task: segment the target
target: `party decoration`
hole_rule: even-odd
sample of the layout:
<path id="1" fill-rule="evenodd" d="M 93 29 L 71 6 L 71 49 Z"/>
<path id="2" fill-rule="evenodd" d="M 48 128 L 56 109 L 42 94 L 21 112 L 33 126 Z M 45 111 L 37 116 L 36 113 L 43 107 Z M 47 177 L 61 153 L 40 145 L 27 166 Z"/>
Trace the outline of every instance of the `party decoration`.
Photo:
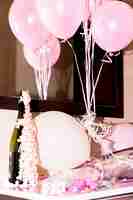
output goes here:
<path id="1" fill-rule="evenodd" d="M 33 121 L 30 109 L 30 103 L 31 99 L 28 91 L 23 91 L 22 97 L 25 107 L 25 111 L 24 118 L 20 122 L 23 127 L 22 134 L 20 138 L 20 160 L 19 164 L 20 169 L 18 179 L 22 180 L 22 185 L 17 187 L 17 189 L 35 191 L 36 186 L 39 180 L 37 169 L 37 165 L 48 170 L 48 176 L 42 184 L 39 181 L 39 190 L 45 195 L 59 195 L 67 193 L 80 193 L 92 191 L 100 188 L 112 186 L 121 176 L 127 176 L 127 169 L 133 168 L 133 162 L 132 155 L 120 157 L 113 154 L 114 146 L 116 151 L 133 145 L 127 137 L 132 135 L 132 127 L 124 125 L 122 128 L 126 130 L 126 138 L 124 136 L 120 137 L 119 131 L 119 127 L 108 124 L 97 122 L 96 117 L 95 96 L 95 92 L 97 85 L 104 63 L 112 63 L 112 56 L 117 56 L 119 52 L 113 53 L 127 46 L 133 38 L 133 9 L 127 4 L 123 2 L 115 0 L 72 0 L 38 0 L 28 1 L 24 0 L 18 3 L 18 0 L 14 0 L 9 13 L 9 23 L 12 30 L 15 35 L 24 45 L 24 55 L 28 63 L 33 67 L 39 95 L 42 99 L 47 99 L 48 85 L 50 80 L 52 67 L 56 62 L 60 54 L 60 44 L 58 38 L 66 40 L 74 35 L 82 20 L 83 24 L 85 47 L 85 62 L 86 84 L 84 88 L 75 52 L 69 41 L 67 41 L 73 52 L 78 71 L 86 110 L 86 114 L 76 119 L 65 113 L 57 111 L 51 111 L 40 114 L 36 119 L 37 128 Z M 103 57 L 101 66 L 95 81 L 93 75 L 94 49 L 95 42 L 106 51 Z M 90 146 L 91 138 L 101 146 L 101 159 L 90 159 Z M 90 19 L 90 28 L 88 31 L 88 19 Z"/>
<path id="2" fill-rule="evenodd" d="M 29 1 L 24 0 L 22 1 L 15 0 L 12 4 L 9 11 L 9 24 L 12 31 L 18 40 L 22 43 L 27 47 L 32 49 L 36 49 L 41 47 L 47 40 L 47 38 L 49 38 L 50 33 L 48 33 L 48 32 L 44 26 L 45 25 L 42 25 L 38 16 L 35 7 L 35 0 Z"/>
<path id="3" fill-rule="evenodd" d="M 118 51 L 124 48 L 132 41 L 133 37 L 133 9 L 127 4 L 123 2 L 119 1 L 108 1 L 103 3 L 103 5 L 98 7 L 92 20 L 92 32 L 95 42 L 103 49 L 108 52 L 113 52 Z"/>
<path id="4" fill-rule="evenodd" d="M 25 110 L 24 119 L 22 119 L 22 122 L 21 122 L 23 126 L 22 134 L 20 137 L 21 142 L 20 149 L 20 158 L 19 167 L 20 167 L 18 179 L 22 180 L 23 182 L 22 187 L 31 189 L 37 186 L 38 182 L 37 164 L 38 164 L 40 160 L 39 159 L 38 142 L 37 139 L 37 128 L 32 118 L 32 115 L 30 111 L 30 103 L 31 99 L 29 94 L 28 91 L 22 91 L 22 101 L 23 101 L 25 106 Z"/>
<path id="5" fill-rule="evenodd" d="M 44 67 L 44 70 L 34 70 L 35 78 L 35 80 L 39 96 L 41 100 L 46 100 L 47 98 L 48 91 L 48 87 L 51 76 L 52 70 L 51 71 L 51 66 L 48 66 Z"/>
<path id="6" fill-rule="evenodd" d="M 56 37 L 67 40 L 67 39 L 72 37 L 78 28 L 80 24 L 82 19 L 83 5 L 83 0 L 72 0 L 74 1 L 68 0 L 44 0 L 38 0 L 37 2 L 36 0 L 36 5 L 38 12 L 38 13 L 40 16 L 41 22 L 47 27 L 48 31 L 55 35 Z"/>
<path id="7" fill-rule="evenodd" d="M 24 56 L 28 64 L 36 70 L 39 70 L 44 71 L 47 66 L 51 67 L 55 64 L 58 59 L 60 55 L 60 52 L 61 50 L 59 41 L 53 35 L 49 35 L 49 37 L 45 43 L 40 49 L 36 49 L 36 51 L 33 51 L 33 50 L 26 47 L 24 47 Z"/>
<path id="8" fill-rule="evenodd" d="M 85 131 L 84 130 L 75 119 L 71 116 L 62 112 L 56 111 L 50 111 L 40 114 L 36 119 L 36 123 L 39 128 L 38 138 L 40 151 L 40 157 L 42 164 L 46 168 L 50 171 L 56 171 L 60 170 L 64 171 L 77 166 L 78 165 L 84 162 L 89 159 L 90 159 L 90 145 L 88 141 L 88 137 Z"/>
<path id="9" fill-rule="evenodd" d="M 112 125 L 103 123 L 97 123 L 96 124 L 94 116 L 95 117 L 93 113 L 92 112 L 90 116 L 88 113 L 85 115 L 81 116 L 80 121 L 79 121 L 83 127 L 87 129 L 89 137 L 91 137 L 95 142 L 100 144 L 101 148 L 101 155 L 102 155 L 104 159 L 111 157 L 113 153 L 114 143 L 115 142 L 111 139 L 112 131 Z"/>
<path id="10" fill-rule="evenodd" d="M 43 195 L 48 195 L 46 196 L 50 195 L 55 196 L 59 195 L 57 196 L 61 195 L 66 192 L 67 185 L 69 181 L 65 178 L 60 176 L 60 175 L 56 176 L 52 176 L 42 182 L 42 191 Z"/>
<path id="11" fill-rule="evenodd" d="M 42 100 L 46 100 L 47 99 L 48 87 L 51 76 L 52 70 L 52 65 L 54 65 L 59 57 L 60 55 L 60 44 L 58 40 L 52 34 L 48 39 L 46 43 L 42 46 L 43 47 L 34 51 L 25 47 L 24 48 L 24 56 L 29 65 L 33 67 L 35 75 L 36 87 L 37 85 L 38 93 L 39 95 Z"/>
<path id="12" fill-rule="evenodd" d="M 91 191 L 91 190 L 95 190 L 97 187 L 97 186 L 96 182 L 92 181 L 89 177 L 84 178 L 86 179 L 75 179 L 70 186 L 69 186 L 67 191 L 73 193 L 78 193 L 83 192 L 88 189 Z"/>
<path id="13" fill-rule="evenodd" d="M 74 180 L 72 184 L 68 187 L 68 192 L 74 193 L 78 193 L 84 190 L 85 186 L 86 188 L 85 181 L 84 180 L 76 179 L 78 180 Z"/>

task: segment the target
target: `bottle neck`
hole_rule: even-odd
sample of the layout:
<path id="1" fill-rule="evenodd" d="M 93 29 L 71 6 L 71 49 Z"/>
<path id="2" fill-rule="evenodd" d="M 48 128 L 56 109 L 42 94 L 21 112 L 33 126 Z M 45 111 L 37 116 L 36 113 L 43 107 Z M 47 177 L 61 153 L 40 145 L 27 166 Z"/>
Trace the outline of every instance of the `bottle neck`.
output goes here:
<path id="1" fill-rule="evenodd" d="M 23 101 L 20 101 L 18 104 L 18 119 L 22 119 L 24 116 L 25 111 L 25 107 Z"/>

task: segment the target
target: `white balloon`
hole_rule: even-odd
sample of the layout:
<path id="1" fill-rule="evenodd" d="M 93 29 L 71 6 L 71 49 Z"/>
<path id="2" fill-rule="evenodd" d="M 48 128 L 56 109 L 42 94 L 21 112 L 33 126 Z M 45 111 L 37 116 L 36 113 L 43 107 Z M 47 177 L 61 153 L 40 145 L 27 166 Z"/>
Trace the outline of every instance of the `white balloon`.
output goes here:
<path id="1" fill-rule="evenodd" d="M 38 116 L 35 118 L 38 129 L 38 138 L 40 153 L 40 158 L 43 166 L 49 170 L 49 171 L 60 170 L 67 170 L 71 168 L 75 167 L 81 164 L 87 160 L 90 159 L 90 146 L 89 142 L 88 137 L 84 130 L 75 119 L 71 116 L 65 113 L 57 111 L 51 111 L 43 113 L 42 113 Z"/>

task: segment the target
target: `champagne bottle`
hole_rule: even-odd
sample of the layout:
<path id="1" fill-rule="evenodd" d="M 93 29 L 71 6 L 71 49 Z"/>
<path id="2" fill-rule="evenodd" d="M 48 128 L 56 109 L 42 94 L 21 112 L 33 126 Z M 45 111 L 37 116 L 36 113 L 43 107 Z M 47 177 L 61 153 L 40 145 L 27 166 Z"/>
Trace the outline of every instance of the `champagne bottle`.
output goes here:
<path id="1" fill-rule="evenodd" d="M 23 101 L 20 99 L 22 99 L 20 95 L 20 98 L 18 102 L 18 114 L 15 127 L 14 128 L 10 141 L 9 148 L 9 182 L 15 184 L 16 182 L 17 181 L 20 183 L 23 182 L 20 180 L 16 180 L 18 179 L 17 178 L 19 174 L 19 164 L 20 154 L 19 150 L 20 146 L 20 137 L 22 133 L 23 125 L 21 123 L 25 111 L 25 107 Z"/>

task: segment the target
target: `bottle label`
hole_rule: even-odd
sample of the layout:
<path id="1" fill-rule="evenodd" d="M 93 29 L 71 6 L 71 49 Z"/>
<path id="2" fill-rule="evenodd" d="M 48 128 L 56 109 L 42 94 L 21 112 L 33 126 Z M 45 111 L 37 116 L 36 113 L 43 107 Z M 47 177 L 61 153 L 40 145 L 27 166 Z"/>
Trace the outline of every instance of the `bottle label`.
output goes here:
<path id="1" fill-rule="evenodd" d="M 16 128 L 20 128 L 20 126 L 23 126 L 23 119 L 17 119 L 16 125 L 15 126 Z"/>

